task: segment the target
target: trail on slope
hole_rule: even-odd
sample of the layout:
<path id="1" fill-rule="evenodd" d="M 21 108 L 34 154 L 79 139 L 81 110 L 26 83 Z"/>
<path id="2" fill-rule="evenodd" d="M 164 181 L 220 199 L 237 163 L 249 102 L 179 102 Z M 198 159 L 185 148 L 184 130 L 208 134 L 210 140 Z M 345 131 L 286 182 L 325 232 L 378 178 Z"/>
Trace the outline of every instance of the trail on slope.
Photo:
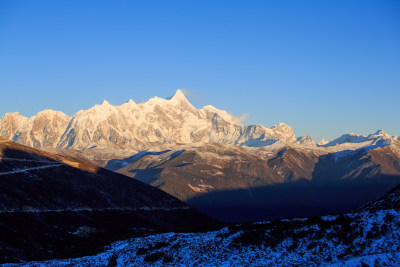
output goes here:
<path id="1" fill-rule="evenodd" d="M 0 176 L 11 174 L 20 173 L 32 170 L 42 169 L 54 167 L 65 166 L 65 164 L 53 164 L 51 165 L 47 165 L 38 167 L 30 168 L 19 170 L 12 171 L 8 172 L 2 172 L 1 171 Z"/>

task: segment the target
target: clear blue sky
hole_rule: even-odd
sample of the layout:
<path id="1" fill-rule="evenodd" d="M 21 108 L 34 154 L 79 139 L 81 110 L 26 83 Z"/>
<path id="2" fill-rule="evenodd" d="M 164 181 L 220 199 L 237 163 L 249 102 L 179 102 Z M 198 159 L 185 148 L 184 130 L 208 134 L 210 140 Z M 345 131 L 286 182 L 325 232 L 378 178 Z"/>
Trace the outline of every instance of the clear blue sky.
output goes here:
<path id="1" fill-rule="evenodd" d="M 269 127 L 282 121 L 294 127 L 296 135 L 309 135 L 318 140 L 322 138 L 332 139 L 346 132 L 369 133 L 381 128 L 393 135 L 400 135 L 400 1 L 338 1 L 173 1 L 37 1 L 2 0 L 0 6 L 0 114 L 17 111 L 26 116 L 30 116 L 48 107 L 71 115 L 80 109 L 86 109 L 106 99 L 113 104 L 120 104 L 132 98 L 136 103 L 155 96 L 168 97 L 179 87 L 193 92 L 189 99 L 197 108 L 209 104 L 237 115 L 248 114 L 245 124 L 260 124 Z"/>

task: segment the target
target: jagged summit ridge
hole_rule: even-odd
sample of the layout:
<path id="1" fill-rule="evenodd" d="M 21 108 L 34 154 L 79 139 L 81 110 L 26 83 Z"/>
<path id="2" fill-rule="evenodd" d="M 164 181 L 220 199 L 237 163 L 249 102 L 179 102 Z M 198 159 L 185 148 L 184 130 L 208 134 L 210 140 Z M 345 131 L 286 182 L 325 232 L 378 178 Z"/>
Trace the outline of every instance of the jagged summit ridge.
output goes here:
<path id="1" fill-rule="evenodd" d="M 284 123 L 280 123 L 269 129 L 260 125 L 244 125 L 234 116 L 223 110 L 207 105 L 200 109 L 195 108 L 186 98 L 182 90 L 177 90 L 173 96 L 168 98 L 154 97 L 143 103 L 136 103 L 132 100 L 122 104 L 114 106 L 106 100 L 86 110 L 80 110 L 71 117 L 59 111 L 48 110 L 42 111 L 28 119 L 18 113 L 7 113 L 0 121 L 0 136 L 33 147 L 51 146 L 50 147 L 83 149 L 95 146 L 107 148 L 143 147 L 151 145 L 178 143 L 215 142 L 256 147 L 270 145 L 277 142 L 288 143 L 296 143 L 309 146 L 317 145 L 310 137 L 296 137 L 292 128 Z M 347 142 L 346 136 L 341 139 L 332 141 L 322 146 L 330 146 Z M 356 135 L 351 137 L 363 141 L 370 137 Z M 383 132 L 376 132 L 375 136 L 387 137 Z"/>
<path id="2" fill-rule="evenodd" d="M 15 113 L 5 115 L 0 121 L 0 134 L 4 137 L 29 146 L 38 147 L 49 146 L 61 148 L 70 147 L 80 149 L 96 146 L 109 148 L 122 147 L 138 147 L 152 144 L 175 143 L 217 142 L 240 145 L 255 146 L 262 146 L 271 144 L 279 141 L 284 142 L 295 142 L 297 139 L 291 127 L 285 124 L 281 123 L 270 129 L 259 125 L 245 126 L 235 117 L 227 112 L 209 105 L 197 110 L 186 98 L 182 90 L 177 90 L 173 96 L 168 98 L 153 97 L 146 102 L 137 104 L 132 100 L 117 106 L 111 105 L 107 100 L 86 110 L 80 110 L 71 117 L 61 112 L 48 110 L 40 112 L 31 118 L 27 118 Z"/>

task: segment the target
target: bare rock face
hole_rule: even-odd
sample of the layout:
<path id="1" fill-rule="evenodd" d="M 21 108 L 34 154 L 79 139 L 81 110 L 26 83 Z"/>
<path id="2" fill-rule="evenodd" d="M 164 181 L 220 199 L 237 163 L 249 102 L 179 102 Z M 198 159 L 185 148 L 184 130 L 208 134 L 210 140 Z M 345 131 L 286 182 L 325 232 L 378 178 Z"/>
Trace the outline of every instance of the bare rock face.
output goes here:
<path id="1" fill-rule="evenodd" d="M 259 125 L 245 126 L 236 118 L 226 112 L 209 105 L 198 109 L 191 105 L 179 89 L 172 98 L 164 99 L 155 97 L 143 103 L 137 104 L 133 100 L 118 106 L 113 106 L 106 101 L 87 110 L 82 110 L 70 117 L 61 112 L 48 110 L 43 111 L 28 119 L 16 114 L 6 114 L 0 121 L 0 136 L 10 139 L 25 145 L 36 147 L 49 147 L 82 149 L 94 147 L 113 148 L 137 148 L 160 144 L 211 142 L 251 146 L 255 147 L 269 145 L 279 141 L 289 143 L 298 141 L 291 127 L 283 123 L 277 125 L 270 129 Z M 308 145 L 316 145 L 312 141 L 302 142 Z"/>

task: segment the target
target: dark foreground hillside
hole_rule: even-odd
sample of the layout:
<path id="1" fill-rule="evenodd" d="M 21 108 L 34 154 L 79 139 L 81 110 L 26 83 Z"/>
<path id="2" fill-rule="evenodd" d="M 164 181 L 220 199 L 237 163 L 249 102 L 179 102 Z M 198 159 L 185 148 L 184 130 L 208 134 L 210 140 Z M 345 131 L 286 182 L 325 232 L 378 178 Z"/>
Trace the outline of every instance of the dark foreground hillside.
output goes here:
<path id="1" fill-rule="evenodd" d="M 144 266 L 186 265 L 195 266 L 199 265 L 214 266 L 322 266 L 400 266 L 400 186 L 380 199 L 352 213 L 345 214 L 272 221 L 259 223 L 240 224 L 224 228 L 220 230 L 203 233 L 171 233 L 157 234 L 145 237 L 139 237 L 113 243 L 107 251 L 94 256 L 89 257 L 41 262 L 40 266 L 68 266 L 72 265 L 91 266 L 104 266 L 108 265 L 127 266 Z M 34 266 L 39 263 L 25 263 L 25 266 Z"/>
<path id="2" fill-rule="evenodd" d="M 67 157 L 55 155 L 17 144 L 5 139 L 0 140 L 0 263 L 82 256 L 97 252 L 110 242 L 124 238 L 168 231 L 194 231 L 212 225 L 215 221 L 193 209 L 177 199 L 155 188 L 125 176 L 98 167 L 92 164 Z"/>

